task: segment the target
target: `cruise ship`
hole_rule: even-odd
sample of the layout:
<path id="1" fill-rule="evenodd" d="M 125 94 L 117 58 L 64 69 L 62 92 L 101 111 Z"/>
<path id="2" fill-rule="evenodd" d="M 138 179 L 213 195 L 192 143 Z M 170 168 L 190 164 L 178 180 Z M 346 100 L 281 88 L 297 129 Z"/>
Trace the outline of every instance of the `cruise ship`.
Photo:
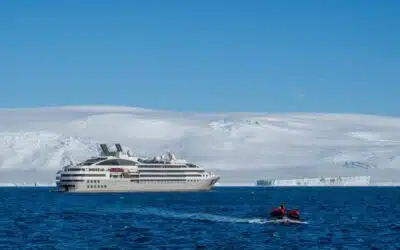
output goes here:
<path id="1" fill-rule="evenodd" d="M 132 156 L 131 151 L 123 152 L 121 144 L 115 144 L 117 151 L 111 153 L 106 144 L 100 144 L 101 150 L 100 156 L 90 158 L 77 164 L 71 164 L 58 171 L 56 175 L 56 183 L 58 191 L 65 192 L 165 192 L 200 191 L 210 190 L 220 178 L 220 177 L 194 164 L 181 159 L 176 159 L 172 153 L 168 152 L 167 156 L 155 157 L 152 159 L 145 159 Z"/>

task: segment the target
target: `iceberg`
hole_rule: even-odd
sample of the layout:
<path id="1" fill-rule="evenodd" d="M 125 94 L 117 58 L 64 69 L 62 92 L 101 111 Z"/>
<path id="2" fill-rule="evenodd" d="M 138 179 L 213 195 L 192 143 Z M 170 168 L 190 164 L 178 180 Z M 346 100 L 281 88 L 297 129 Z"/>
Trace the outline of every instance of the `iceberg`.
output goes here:
<path id="1" fill-rule="evenodd" d="M 351 177 L 326 177 L 312 178 L 290 179 L 273 179 L 257 180 L 257 186 L 369 186 L 370 182 L 370 176 L 353 176 Z"/>
<path id="2" fill-rule="evenodd" d="M 57 185 L 54 183 L 41 183 L 37 182 L 29 183 L 25 182 L 19 183 L 19 182 L 17 183 L 0 183 L 0 187 L 54 187 Z"/>

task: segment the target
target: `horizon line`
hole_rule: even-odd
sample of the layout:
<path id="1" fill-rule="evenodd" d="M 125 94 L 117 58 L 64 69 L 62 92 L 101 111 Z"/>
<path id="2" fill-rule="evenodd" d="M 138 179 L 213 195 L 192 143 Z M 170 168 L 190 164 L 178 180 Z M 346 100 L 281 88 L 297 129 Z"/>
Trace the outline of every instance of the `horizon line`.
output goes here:
<path id="1" fill-rule="evenodd" d="M 367 113 L 359 112 L 361 113 L 347 112 L 307 112 L 301 111 L 271 112 L 267 111 L 263 112 L 247 111 L 218 111 L 214 112 L 210 111 L 180 111 L 169 109 L 159 109 L 147 108 L 139 106 L 120 105 L 110 104 L 72 104 L 67 105 L 48 105 L 25 107 L 0 107 L 0 111 L 10 111 L 29 110 L 52 109 L 77 109 L 82 108 L 107 109 L 130 109 L 138 111 L 147 112 L 162 112 L 169 113 L 192 114 L 214 115 L 223 114 L 243 114 L 266 115 L 283 115 L 281 114 L 290 115 L 296 115 L 300 114 L 305 115 L 344 115 L 349 116 L 353 115 L 372 116 L 387 117 L 396 118 L 400 118 L 400 116 L 385 114 Z M 124 112 L 122 110 L 115 112 Z M 107 112 L 106 110 L 103 111 Z"/>

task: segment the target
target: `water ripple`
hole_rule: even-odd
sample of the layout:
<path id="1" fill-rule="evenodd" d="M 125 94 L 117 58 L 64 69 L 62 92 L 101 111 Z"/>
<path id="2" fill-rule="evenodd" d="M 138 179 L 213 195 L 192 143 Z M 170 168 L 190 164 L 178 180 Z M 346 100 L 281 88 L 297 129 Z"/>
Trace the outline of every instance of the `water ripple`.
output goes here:
<path id="1" fill-rule="evenodd" d="M 213 192 L 182 193 L 90 194 L 66 194 L 50 193 L 44 188 L 0 188 L 0 194 L 2 206 L 0 210 L 0 249 L 242 249 L 334 249 L 346 247 L 348 249 L 400 249 L 399 202 L 400 188 L 273 188 L 269 189 L 251 188 L 218 188 Z M 266 219 L 269 209 L 284 202 L 289 208 L 298 208 L 308 224 L 274 224 Z"/>

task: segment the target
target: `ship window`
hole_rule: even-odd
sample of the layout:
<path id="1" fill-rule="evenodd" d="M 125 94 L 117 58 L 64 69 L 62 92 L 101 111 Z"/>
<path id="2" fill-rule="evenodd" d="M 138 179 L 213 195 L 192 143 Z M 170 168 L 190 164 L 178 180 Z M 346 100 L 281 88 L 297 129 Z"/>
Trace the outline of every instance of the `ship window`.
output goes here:
<path id="1" fill-rule="evenodd" d="M 134 166 L 137 164 L 133 161 L 132 161 L 124 159 L 118 159 L 117 162 L 118 160 L 119 165 L 128 166 Z"/>
<path id="2" fill-rule="evenodd" d="M 186 165 L 190 168 L 197 168 L 199 167 L 194 164 L 190 163 L 189 163 Z"/>
<path id="3" fill-rule="evenodd" d="M 68 168 L 67 171 L 81 171 L 82 169 L 82 171 L 85 169 L 77 168 Z"/>
<path id="4" fill-rule="evenodd" d="M 113 160 L 108 160 L 101 162 L 98 164 L 96 165 L 119 165 L 118 161 L 116 160 L 118 159 L 111 159 Z"/>

